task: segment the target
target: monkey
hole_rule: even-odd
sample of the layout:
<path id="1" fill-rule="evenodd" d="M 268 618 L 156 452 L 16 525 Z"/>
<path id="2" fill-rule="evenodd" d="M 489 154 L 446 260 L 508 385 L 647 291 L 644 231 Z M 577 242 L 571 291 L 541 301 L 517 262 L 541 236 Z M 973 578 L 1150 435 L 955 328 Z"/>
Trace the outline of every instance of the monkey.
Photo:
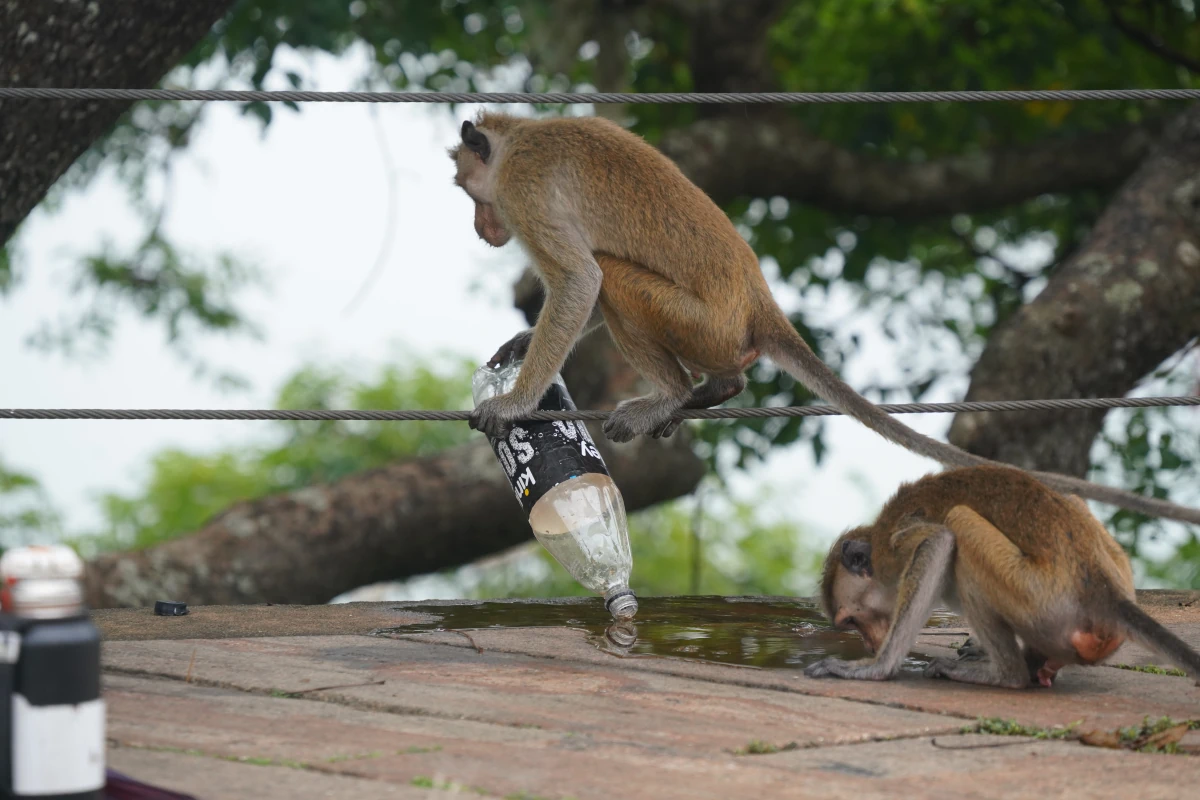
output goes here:
<path id="1" fill-rule="evenodd" d="M 1018 468 L 988 465 L 945 470 L 902 485 L 881 510 L 874 523 L 848 530 L 834 542 L 824 563 L 819 594 L 823 612 L 839 630 L 858 630 L 870 657 L 856 662 L 829 657 L 807 666 L 806 676 L 885 681 L 895 676 L 938 600 L 964 613 L 977 645 L 960 650 L 960 659 L 936 658 L 925 668 L 924 675 L 969 683 L 1019 689 L 1034 685 L 1050 687 L 1063 666 L 1102 664 L 1128 637 L 1168 658 L 1200 685 L 1200 654 L 1137 607 L 1131 563 L 1124 551 L 1080 498 L 1059 494 Z"/>
<path id="2" fill-rule="evenodd" d="M 456 166 L 454 181 L 474 202 L 474 231 L 489 245 L 499 248 L 515 238 L 527 253 L 545 289 L 544 304 L 534 327 L 504 344 L 489 363 L 520 353 L 526 360 L 512 390 L 479 403 L 468 420 L 471 427 L 494 437 L 535 409 L 598 307 L 618 352 L 654 388 L 650 394 L 620 402 L 602 427 L 610 440 L 626 443 L 638 435 L 670 436 L 678 426 L 678 411 L 716 406 L 739 394 L 746 387 L 745 369 L 765 355 L 818 396 L 892 442 L 951 467 L 997 463 L 916 432 L 859 395 L 814 353 L 773 298 L 756 255 L 721 209 L 667 157 L 636 134 L 607 119 L 596 117 L 530 119 L 483 110 L 474 121 L 463 121 L 459 142 L 448 150 Z M 1037 477 L 1055 489 L 1152 515 L 1200 524 L 1200 511 L 1061 474 L 1036 472 Z"/>

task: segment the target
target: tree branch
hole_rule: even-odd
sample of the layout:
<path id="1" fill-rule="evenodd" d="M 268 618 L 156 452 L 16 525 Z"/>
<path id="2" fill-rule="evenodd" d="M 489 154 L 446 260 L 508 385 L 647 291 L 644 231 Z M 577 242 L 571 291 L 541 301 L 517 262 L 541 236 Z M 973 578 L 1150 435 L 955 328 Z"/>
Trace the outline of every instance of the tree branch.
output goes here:
<path id="1" fill-rule="evenodd" d="M 531 538 L 531 529 L 489 446 L 481 440 L 432 456 L 361 473 L 334 483 L 238 504 L 218 516 L 194 534 L 141 551 L 100 555 L 86 566 L 87 601 L 91 607 L 145 606 L 162 599 L 176 599 L 195 604 L 292 603 L 321 604 L 345 591 L 379 581 L 400 579 L 454 567 L 508 548 Z M 686 437 L 667 443 L 644 439 L 625 445 L 611 445 L 605 440 L 596 440 L 623 494 L 629 512 L 691 492 L 702 476 L 704 467 L 687 446 Z"/>
<path id="2" fill-rule="evenodd" d="M 1154 127 L 1129 125 L 1100 133 L 1047 140 L 1029 146 L 941 158 L 922 163 L 903 163 L 852 152 L 811 134 L 798 121 L 777 114 L 750 119 L 733 117 L 706 119 L 664 135 L 660 148 L 720 206 L 741 197 L 781 196 L 831 211 L 890 216 L 907 219 L 999 208 L 1043 194 L 1115 187 L 1137 167 L 1153 143 Z"/>
<path id="3" fill-rule="evenodd" d="M 1191 107 L 1170 125 L 1159 147 L 1124 184 L 1078 251 L 1056 271 L 1043 292 L 997 329 L 972 373 L 967 400 L 1022 399 L 1122 396 L 1135 386 L 1138 380 L 1200 333 L 1200 104 Z M 1105 412 L 1072 411 L 1011 414 L 963 414 L 956 416 L 948 436 L 951 442 L 972 452 L 1016 465 L 1083 476 L 1088 468 L 1090 448 L 1101 427 Z"/>
<path id="4" fill-rule="evenodd" d="M 232 5 L 232 0 L 126 0 L 120 3 L 72 3 L 10 2 L 0 4 L 0 70 L 5 86 L 139 88 L 152 87 L 201 39 Z M 38 101 L 0 100 L 0 245 L 9 239 L 19 224 L 43 198 L 47 190 L 92 143 L 109 129 L 131 104 L 118 102 Z"/>
<path id="5" fill-rule="evenodd" d="M 1124 19 L 1112 0 L 1105 0 L 1105 5 L 1114 26 L 1123 33 L 1132 41 L 1154 55 L 1196 73 L 1200 73 L 1200 60 L 1176 51 L 1150 32 L 1138 28 Z"/>

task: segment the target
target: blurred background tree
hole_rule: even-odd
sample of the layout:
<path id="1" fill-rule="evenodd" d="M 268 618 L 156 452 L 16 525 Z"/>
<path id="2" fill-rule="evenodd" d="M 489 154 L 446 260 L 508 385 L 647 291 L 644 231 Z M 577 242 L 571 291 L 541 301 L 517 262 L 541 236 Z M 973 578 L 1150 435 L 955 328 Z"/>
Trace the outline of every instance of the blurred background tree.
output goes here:
<path id="1" fill-rule="evenodd" d="M 797 327 L 831 365 L 839 369 L 862 348 L 864 313 L 878 320 L 899 372 L 858 388 L 877 402 L 967 393 L 970 399 L 1194 392 L 1200 327 L 1200 189 L 1186 182 L 1200 167 L 1200 117 L 1196 108 L 1166 103 L 1087 103 L 596 106 L 662 148 L 726 210 L 755 249 Z M 277 66 L 282 51 L 342 53 L 365 46 L 375 57 L 359 88 L 409 90 L 789 91 L 1169 87 L 1200 87 L 1200 26 L 1190 0 L 1087 0 L 1030 4 L 936 0 L 809 0 L 581 0 L 570 5 L 542 0 L 252 0 L 189 4 L 186 22 L 167 21 L 173 3 L 138 2 L 129 15 L 162 32 L 157 75 L 110 64 L 107 85 L 310 88 L 304 75 Z M 115 166 L 145 220 L 145 241 L 127 253 L 110 249 L 81 260 L 75 290 L 95 300 L 82 317 L 55 320 L 31 337 L 31 347 L 101 351 L 115 315 L 131 311 L 162 322 L 166 342 L 190 359 L 189 341 L 208 334 L 255 335 L 236 300 L 257 274 L 230 253 L 204 264 L 179 253 L 156 224 L 164 210 L 149 199 L 147 179 L 166 174 L 205 118 L 205 105 L 162 102 L 91 109 L 93 119 L 58 142 L 20 144 L 23 163 L 37 164 L 38 147 L 57 147 L 58 162 L 41 167 L 0 166 L 1 293 L 17 291 L 22 268 L 10 237 L 29 210 L 90 184 L 102 167 Z M 104 498 L 108 530 L 77 540 L 89 552 L 142 548 L 195 531 L 228 505 L 329 481 L 399 459 L 425 456 L 466 440 L 460 425 L 279 424 L 276 446 L 157 457 L 144 493 Z M 960 446 L 1016 464 L 1072 472 L 1190 504 L 1199 502 L 1200 423 L 1192 409 L 1080 414 L 960 415 L 949 435 Z M 766 527 L 732 506 L 696 528 L 692 498 L 647 511 L 633 521 L 637 571 L 650 591 L 777 592 L 798 590 L 813 565 L 794 532 Z M 279 392 L 280 406 L 467 407 L 465 372 L 436 374 L 418 363 L 367 379 L 307 366 Z M 773 419 L 696 425 L 691 443 L 718 494 L 722 477 L 782 446 L 799 443 L 820 459 L 826 449 L 822 419 Z M 1151 581 L 1200 588 L 1200 543 L 1196 532 L 1108 509 L 1106 519 Z M 533 550 L 483 576 L 459 573 L 460 590 L 487 594 L 565 593 L 576 589 Z M 0 499 L 12 497 L 18 511 L 0 516 L 0 532 L 53 531 L 53 514 L 38 504 L 32 478 L 0 476 Z M 813 399 L 787 377 L 760 363 L 737 405 L 794 404 Z M 303 114 L 302 106 L 249 103 L 242 108 L 251 123 L 267 128 L 279 114 Z M 527 277 L 516 288 L 516 303 L 532 320 L 541 299 Z M 0 27 L 47 25 L 33 11 L 0 10 Z M 1163 536 L 1176 543 L 1172 560 L 1150 562 L 1143 551 Z M 617 380 L 582 394 L 581 406 L 612 403 Z M 69 85 L 27 62 L 28 84 Z M 235 383 L 237 376 L 195 361 L 198 375 Z M 24 105 L 25 112 L 61 114 L 58 104 Z M 576 358 L 612 359 L 598 344 Z M 585 113 L 587 109 L 537 108 L 535 114 Z M 828 310 L 841 303 L 855 314 L 836 319 Z M 460 564 L 487 554 L 463 548 Z"/>

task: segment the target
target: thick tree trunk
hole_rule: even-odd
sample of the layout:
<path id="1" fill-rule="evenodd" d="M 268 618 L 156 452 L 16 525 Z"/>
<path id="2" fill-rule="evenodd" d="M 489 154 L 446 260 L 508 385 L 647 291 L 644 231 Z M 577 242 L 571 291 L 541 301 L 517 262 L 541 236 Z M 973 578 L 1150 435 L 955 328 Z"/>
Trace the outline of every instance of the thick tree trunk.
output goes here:
<path id="1" fill-rule="evenodd" d="M 20 0 L 0 4 L 0 84 L 7 86 L 115 88 L 146 88 L 154 86 L 211 28 L 232 5 L 232 0 L 97 0 L 90 2 L 49 2 L 45 0 Z M 17 226 L 44 197 L 47 190 L 94 141 L 109 129 L 131 104 L 122 102 L 36 101 L 0 100 L 0 246 L 10 238 Z"/>
<path id="2" fill-rule="evenodd" d="M 87 600 L 93 608 L 149 605 L 164 598 L 197 604 L 322 603 L 349 589 L 384 580 L 394 580 L 449 568 L 504 550 L 532 537 L 530 527 L 490 448 L 482 439 L 444 453 L 358 474 L 334 483 L 235 505 L 192 535 L 138 552 L 102 555 L 87 565 Z M 645 439 L 619 447 L 597 440 L 630 512 L 691 492 L 705 469 L 681 437 L 666 444 Z"/>
<path id="3" fill-rule="evenodd" d="M 1079 251 L 1063 264 L 1038 296 L 994 332 L 973 373 L 967 400 L 1024 399 L 1123 396 L 1146 374 L 1200 333 L 1200 104 L 1187 110 L 1167 128 L 1161 143 L 1118 192 Z M 975 453 L 1024 467 L 1085 475 L 1090 448 L 1101 427 L 1104 412 L 1069 411 L 1010 414 L 959 414 L 949 433 L 950 441 Z"/>

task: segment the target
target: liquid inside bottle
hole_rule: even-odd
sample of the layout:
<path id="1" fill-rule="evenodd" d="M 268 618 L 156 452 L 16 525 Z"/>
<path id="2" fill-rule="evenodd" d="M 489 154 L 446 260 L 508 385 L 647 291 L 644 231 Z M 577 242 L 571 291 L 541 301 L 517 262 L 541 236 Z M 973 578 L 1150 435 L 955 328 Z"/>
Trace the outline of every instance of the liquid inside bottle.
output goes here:
<path id="1" fill-rule="evenodd" d="M 632 569 L 632 561 L 627 534 L 627 523 L 621 494 L 610 477 L 604 474 L 590 473 L 569 480 L 556 486 L 538 501 L 529 516 L 529 522 L 538 541 L 584 587 L 601 594 L 607 594 L 627 587 Z"/>
<path id="2" fill-rule="evenodd" d="M 531 528 L 539 543 L 585 588 L 604 596 L 607 608 L 617 620 L 633 618 L 637 610 L 636 596 L 629 588 L 632 564 L 624 502 L 585 426 L 577 421 L 516 424 L 505 438 L 491 440 L 492 446 L 511 483 L 517 498 L 527 512 Z M 473 379 L 474 403 L 511 389 L 522 364 L 517 362 L 496 368 L 480 367 Z M 538 409 L 546 410 L 575 410 L 561 377 L 557 376 Z"/>

